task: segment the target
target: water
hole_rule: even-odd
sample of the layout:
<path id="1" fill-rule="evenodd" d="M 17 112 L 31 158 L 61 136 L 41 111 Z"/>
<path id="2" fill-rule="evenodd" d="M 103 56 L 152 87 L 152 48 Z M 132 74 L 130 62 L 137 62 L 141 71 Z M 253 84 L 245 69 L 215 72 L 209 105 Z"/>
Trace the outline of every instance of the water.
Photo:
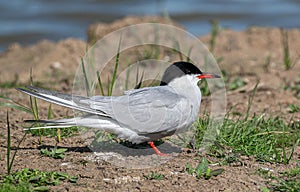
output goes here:
<path id="1" fill-rule="evenodd" d="M 287 28 L 300 27 L 300 0 L 187 0 L 183 1 L 175 0 L 79 0 L 9 0 L 11 1 L 0 0 L 0 51 L 4 51 L 12 42 L 18 42 L 24 45 L 31 44 L 45 38 L 55 41 L 69 37 L 81 38 L 85 41 L 87 27 L 91 24 L 97 22 L 103 22 L 107 23 L 123 17 L 127 15 L 160 15 L 166 13 L 174 20 L 185 26 L 187 30 L 195 35 L 202 35 L 210 32 L 210 20 L 218 20 L 222 27 L 231 28 L 235 30 L 242 30 L 252 25 L 261 26 L 283 27 Z"/>

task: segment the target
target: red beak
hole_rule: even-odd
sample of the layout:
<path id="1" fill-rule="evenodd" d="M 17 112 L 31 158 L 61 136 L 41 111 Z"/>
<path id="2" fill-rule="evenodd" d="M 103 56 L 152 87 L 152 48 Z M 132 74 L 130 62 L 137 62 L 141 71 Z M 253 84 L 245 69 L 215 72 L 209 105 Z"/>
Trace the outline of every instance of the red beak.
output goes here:
<path id="1" fill-rule="evenodd" d="M 206 73 L 202 73 L 202 74 L 197 76 L 197 78 L 201 79 L 210 78 L 221 78 L 219 75 Z"/>

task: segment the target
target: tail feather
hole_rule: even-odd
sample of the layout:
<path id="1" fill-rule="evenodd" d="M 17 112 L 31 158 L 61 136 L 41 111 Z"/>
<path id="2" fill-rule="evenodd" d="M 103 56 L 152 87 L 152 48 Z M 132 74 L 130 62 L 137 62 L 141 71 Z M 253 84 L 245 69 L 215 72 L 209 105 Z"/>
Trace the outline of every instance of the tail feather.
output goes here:
<path id="1" fill-rule="evenodd" d="M 74 126 L 76 126 L 76 121 L 75 123 L 74 119 L 62 119 L 58 120 L 24 120 L 25 123 L 38 123 L 43 125 L 41 126 L 37 126 L 35 127 L 22 129 L 25 130 L 29 130 L 42 129 L 59 128 L 68 128 Z"/>
<path id="2" fill-rule="evenodd" d="M 71 125 L 54 125 L 50 126 L 41 126 L 29 128 L 25 128 L 22 130 L 26 131 L 31 130 L 44 129 L 59 128 L 69 128 L 73 126 Z"/>
<path id="3" fill-rule="evenodd" d="M 106 113 L 100 110 L 97 110 L 90 108 L 90 106 L 81 102 L 83 100 L 87 100 L 88 98 L 86 97 L 60 93 L 54 91 L 50 91 L 43 89 L 31 86 L 26 86 L 26 89 L 22 88 L 15 88 L 18 90 L 24 93 L 29 95 L 49 102 L 66 107 L 88 113 L 102 116 L 109 117 Z"/>
<path id="4" fill-rule="evenodd" d="M 53 120 L 24 120 L 25 123 L 34 123 L 49 124 L 60 124 L 60 122 Z M 63 123 L 62 121 L 61 123 Z"/>
<path id="5" fill-rule="evenodd" d="M 116 121 L 106 117 L 95 115 L 88 114 L 88 115 L 72 118 L 67 118 L 55 120 L 24 120 L 25 123 L 29 123 L 40 124 L 43 126 L 39 126 L 31 128 L 30 129 L 49 128 L 61 128 L 59 127 L 65 128 L 74 126 L 78 126 L 94 128 L 98 128 L 111 131 L 111 129 L 118 128 L 120 127 L 118 123 Z M 29 129 L 25 129 L 28 130 L 30 130 Z"/>
<path id="6" fill-rule="evenodd" d="M 134 131 L 128 128 L 121 126 L 120 125 L 117 121 L 106 117 L 94 115 L 87 115 L 85 116 L 67 119 L 51 120 L 25 120 L 26 123 L 41 123 L 41 126 L 23 129 L 26 130 L 44 129 L 55 128 L 68 128 L 73 126 L 77 126 L 91 128 L 95 128 L 99 130 L 106 131 L 115 135 L 119 138 L 124 139 L 137 144 L 146 141 L 148 141 L 149 138 L 145 136 L 141 135 L 142 136 L 139 135 Z"/>

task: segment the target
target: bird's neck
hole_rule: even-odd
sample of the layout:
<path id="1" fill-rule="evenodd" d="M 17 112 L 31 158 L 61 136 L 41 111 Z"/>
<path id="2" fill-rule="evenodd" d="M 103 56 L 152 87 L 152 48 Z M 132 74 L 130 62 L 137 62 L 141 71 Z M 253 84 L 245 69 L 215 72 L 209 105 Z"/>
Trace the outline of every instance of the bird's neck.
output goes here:
<path id="1" fill-rule="evenodd" d="M 186 97 L 192 101 L 196 104 L 200 106 L 201 98 L 201 93 L 199 88 L 197 84 L 198 83 L 198 79 L 195 78 L 191 75 L 187 75 L 179 78 L 177 78 L 171 81 L 171 82 L 167 85 L 171 87 L 179 94 Z"/>

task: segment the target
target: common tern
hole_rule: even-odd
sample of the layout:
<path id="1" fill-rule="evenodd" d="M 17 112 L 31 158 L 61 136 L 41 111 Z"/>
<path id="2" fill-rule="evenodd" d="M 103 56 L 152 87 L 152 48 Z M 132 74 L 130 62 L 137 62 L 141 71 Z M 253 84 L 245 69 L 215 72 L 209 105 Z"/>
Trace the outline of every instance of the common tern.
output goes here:
<path id="1" fill-rule="evenodd" d="M 198 116 L 201 100 L 201 92 L 197 84 L 201 79 L 210 78 L 220 78 L 220 76 L 212 73 L 203 73 L 192 63 L 180 61 L 174 63 L 167 68 L 164 73 L 161 81 L 160 86 L 147 87 L 125 91 L 122 96 L 97 96 L 87 97 L 55 92 L 31 86 L 26 86 L 26 88 L 17 88 L 17 90 L 37 98 L 59 105 L 80 111 L 86 113 L 82 116 L 55 120 L 28 120 L 24 122 L 38 122 L 49 126 L 29 128 L 31 129 L 48 128 L 64 128 L 74 126 L 80 126 L 98 129 L 112 133 L 121 139 L 126 140 L 134 144 L 139 144 L 147 141 L 158 155 L 165 155 L 156 148 L 153 142 L 157 140 L 186 130 L 194 123 Z"/>

